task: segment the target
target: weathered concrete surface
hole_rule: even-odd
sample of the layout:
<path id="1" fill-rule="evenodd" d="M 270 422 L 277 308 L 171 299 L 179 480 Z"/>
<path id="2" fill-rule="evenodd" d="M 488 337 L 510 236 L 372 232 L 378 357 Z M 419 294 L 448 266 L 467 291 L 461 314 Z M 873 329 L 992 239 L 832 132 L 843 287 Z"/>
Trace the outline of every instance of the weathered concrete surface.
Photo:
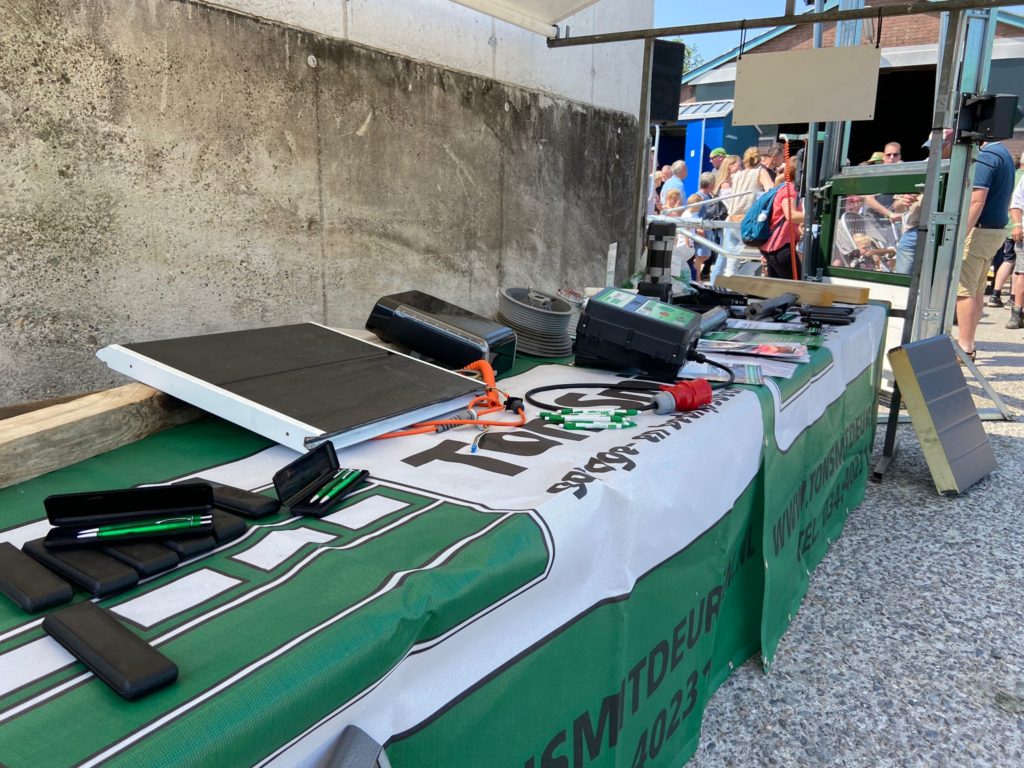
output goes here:
<path id="1" fill-rule="evenodd" d="M 422 61 L 581 102 L 636 115 L 639 110 L 639 89 L 643 68 L 643 41 L 627 41 L 601 45 L 549 49 L 543 36 L 448 0 L 216 0 L 220 6 Z M 597 0 L 594 4 L 558 22 L 560 27 L 575 36 L 648 28 L 654 24 L 654 0 Z"/>
<path id="2" fill-rule="evenodd" d="M 628 251 L 636 121 L 619 113 L 603 111 L 206 7 L 167 0 L 64 0 L 46 5 L 30 0 L 0 0 L 0 381 L 0 405 L 107 386 L 122 381 L 93 357 L 106 344 L 309 320 L 336 326 L 361 326 L 378 295 L 416 287 L 490 315 L 498 286 L 577 287 L 601 282 L 608 242 Z"/>

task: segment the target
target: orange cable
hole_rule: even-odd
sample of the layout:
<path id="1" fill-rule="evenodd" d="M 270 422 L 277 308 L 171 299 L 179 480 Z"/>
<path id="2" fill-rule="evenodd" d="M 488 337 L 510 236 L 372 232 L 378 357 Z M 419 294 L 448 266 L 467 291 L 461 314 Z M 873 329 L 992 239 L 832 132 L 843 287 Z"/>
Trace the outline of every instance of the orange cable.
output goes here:
<path id="1" fill-rule="evenodd" d="M 378 436 L 372 439 L 387 439 L 418 434 L 434 433 L 440 431 L 436 427 L 452 427 L 464 425 L 510 427 L 523 426 L 527 421 L 524 409 L 520 408 L 515 411 L 519 420 L 511 422 L 481 419 L 444 419 L 419 422 L 406 429 Z M 484 386 L 485 394 L 474 397 L 466 408 L 471 409 L 478 405 L 486 406 L 476 411 L 479 417 L 505 409 L 498 395 L 504 395 L 507 399 L 510 395 L 496 387 L 496 379 L 493 369 L 486 360 L 478 360 L 466 366 L 463 370 L 471 370 L 480 373 Z"/>

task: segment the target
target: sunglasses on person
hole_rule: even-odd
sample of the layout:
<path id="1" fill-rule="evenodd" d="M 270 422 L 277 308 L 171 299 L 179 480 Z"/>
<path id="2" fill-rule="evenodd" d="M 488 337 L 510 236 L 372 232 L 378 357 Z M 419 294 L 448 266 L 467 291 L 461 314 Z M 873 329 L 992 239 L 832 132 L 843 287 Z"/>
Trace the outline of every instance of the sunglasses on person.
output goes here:
<path id="1" fill-rule="evenodd" d="M 902 153 L 896 152 L 898 153 L 884 153 L 884 157 L 900 157 Z"/>

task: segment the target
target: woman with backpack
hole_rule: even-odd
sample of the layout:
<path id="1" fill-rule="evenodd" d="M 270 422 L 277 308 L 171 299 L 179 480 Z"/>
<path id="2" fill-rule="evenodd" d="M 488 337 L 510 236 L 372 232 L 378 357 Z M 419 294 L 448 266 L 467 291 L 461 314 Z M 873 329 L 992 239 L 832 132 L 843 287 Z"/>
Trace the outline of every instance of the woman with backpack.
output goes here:
<path id="1" fill-rule="evenodd" d="M 772 201 L 770 219 L 770 234 L 767 240 L 760 248 L 762 255 L 762 263 L 766 268 L 768 277 L 798 280 L 801 262 L 796 249 L 799 244 L 800 228 L 805 219 L 796 189 L 792 181 L 796 171 L 796 160 L 792 157 L 785 165 L 785 181 L 778 185 Z"/>
<path id="2" fill-rule="evenodd" d="M 743 169 L 732 173 L 730 180 L 729 199 L 723 201 L 728 213 L 727 220 L 731 222 L 740 222 L 760 194 L 772 188 L 773 184 L 767 169 L 762 165 L 762 159 L 758 147 L 749 147 L 743 154 Z M 720 275 L 747 274 L 755 274 L 760 270 L 757 262 L 725 258 L 720 254 L 712 268 L 711 281 L 714 285 Z M 731 252 L 738 252 L 743 246 L 739 231 L 735 229 L 722 229 L 722 247 Z"/>

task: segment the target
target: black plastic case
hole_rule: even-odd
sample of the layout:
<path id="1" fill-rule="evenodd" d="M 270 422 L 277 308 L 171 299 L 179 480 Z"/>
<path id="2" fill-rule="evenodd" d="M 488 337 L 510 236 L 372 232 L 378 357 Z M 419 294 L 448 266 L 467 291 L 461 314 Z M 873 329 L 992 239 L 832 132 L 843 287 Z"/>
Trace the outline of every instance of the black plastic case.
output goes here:
<path id="1" fill-rule="evenodd" d="M 138 573 L 132 568 L 97 549 L 86 548 L 55 551 L 45 547 L 42 538 L 25 543 L 22 550 L 55 573 L 98 597 L 106 597 L 137 586 L 139 579 Z"/>
<path id="2" fill-rule="evenodd" d="M 275 490 L 283 506 L 290 508 L 291 514 L 315 517 L 320 517 L 328 513 L 337 503 L 360 487 L 369 473 L 365 470 L 360 472 L 360 477 L 343 492 L 332 499 L 332 503 L 326 504 L 309 503 L 309 499 L 314 496 L 336 476 L 340 467 L 334 446 L 330 441 L 326 441 L 317 448 L 300 457 L 277 472 L 273 478 Z"/>
<path id="3" fill-rule="evenodd" d="M 42 628 L 85 665 L 100 679 L 126 700 L 133 700 L 176 681 L 179 669 L 173 662 L 122 624 L 108 611 L 89 601 L 84 601 L 48 615 L 43 619 Z"/>
<path id="4" fill-rule="evenodd" d="M 169 517 L 211 514 L 214 506 L 212 489 L 208 484 L 197 484 L 187 485 L 168 485 L 48 496 L 44 501 L 48 519 L 54 527 L 43 541 L 48 548 L 103 546 L 143 540 L 158 540 L 168 537 L 166 532 L 131 534 L 110 538 L 82 540 L 78 538 L 79 531 L 106 525 L 152 521 Z M 212 523 L 188 529 L 188 533 L 175 532 L 174 538 L 190 535 L 210 535 Z"/>
<path id="5" fill-rule="evenodd" d="M 0 546 L 0 591 L 27 612 L 34 613 L 70 601 L 73 595 L 71 586 L 37 561 L 7 542 L 2 542 Z"/>
<path id="6" fill-rule="evenodd" d="M 162 544 L 151 542 L 126 543 L 103 547 L 103 552 L 133 568 L 144 579 L 173 569 L 179 564 L 180 558 L 175 552 Z"/>
<path id="7" fill-rule="evenodd" d="M 182 561 L 213 550 L 217 546 L 217 542 L 212 534 L 205 534 L 161 539 L 159 543 L 175 552 Z"/>
<path id="8" fill-rule="evenodd" d="M 199 478 L 190 478 L 185 480 L 176 481 L 175 485 L 199 484 L 209 485 L 213 490 L 213 498 L 215 507 L 239 515 L 250 518 L 259 518 L 278 512 L 282 504 L 278 499 L 243 489 L 225 485 Z"/>
<path id="9" fill-rule="evenodd" d="M 246 531 L 248 527 L 244 519 L 230 513 L 222 511 L 218 509 L 213 512 L 213 535 L 218 545 L 237 539 L 242 536 Z"/>
<path id="10" fill-rule="evenodd" d="M 426 357 L 447 368 L 458 369 L 477 360 L 486 359 L 498 375 L 512 368 L 515 358 L 517 337 L 514 330 L 423 292 L 412 290 L 380 297 L 364 326 L 384 341 L 401 345 Z"/>

